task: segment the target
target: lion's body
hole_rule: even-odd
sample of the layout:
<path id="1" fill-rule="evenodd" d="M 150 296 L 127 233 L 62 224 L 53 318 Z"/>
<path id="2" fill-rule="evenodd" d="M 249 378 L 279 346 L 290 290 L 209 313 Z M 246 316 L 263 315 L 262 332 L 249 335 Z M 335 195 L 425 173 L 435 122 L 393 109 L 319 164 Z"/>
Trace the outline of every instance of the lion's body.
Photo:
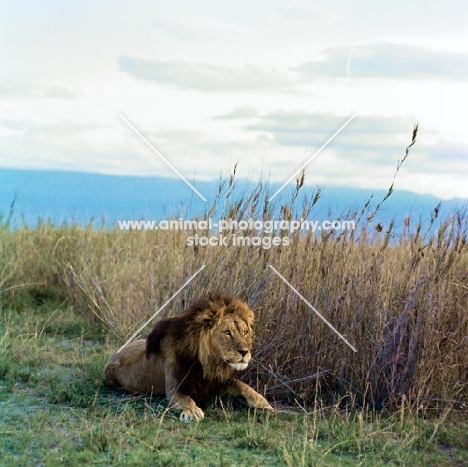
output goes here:
<path id="1" fill-rule="evenodd" d="M 146 358 L 146 339 L 140 339 L 129 344 L 120 352 L 113 355 L 106 367 L 105 371 L 108 382 L 114 386 L 123 388 L 130 393 L 165 395 L 165 381 L 163 367 L 160 357 L 153 355 L 149 358 Z"/>
<path id="2" fill-rule="evenodd" d="M 106 367 L 106 376 L 110 384 L 122 387 L 128 392 L 141 394 L 166 395 L 172 406 L 182 409 L 181 420 L 186 421 L 203 419 L 203 412 L 196 403 L 203 405 L 212 395 L 228 392 L 242 394 L 252 407 L 271 409 L 266 399 L 244 383 L 233 378 L 234 370 L 246 369 L 251 358 L 252 331 L 253 313 L 247 305 L 239 300 L 219 295 L 210 295 L 197 301 L 182 315 L 159 321 L 146 339 L 137 340 L 112 356 Z"/>

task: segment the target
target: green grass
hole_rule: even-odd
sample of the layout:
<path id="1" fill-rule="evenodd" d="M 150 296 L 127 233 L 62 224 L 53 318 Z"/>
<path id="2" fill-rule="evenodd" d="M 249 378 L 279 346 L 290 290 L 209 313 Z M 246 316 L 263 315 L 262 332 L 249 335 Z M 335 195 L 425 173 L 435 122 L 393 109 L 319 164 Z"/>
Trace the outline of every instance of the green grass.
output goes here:
<path id="1" fill-rule="evenodd" d="M 108 388 L 103 377 L 103 369 L 108 357 L 115 349 L 115 344 L 109 341 L 99 326 L 52 297 L 38 304 L 33 296 L 30 302 L 24 300 L 21 309 L 2 308 L 0 324 L 0 466 L 51 466 L 73 465 L 107 466 L 243 466 L 376 466 L 383 465 L 406 466 L 439 466 L 468 465 L 468 426 L 456 410 L 431 412 L 415 411 L 402 404 L 401 408 L 390 414 L 340 408 L 339 404 L 313 409 L 290 408 L 287 413 L 263 414 L 247 409 L 240 401 L 230 400 L 219 402 L 207 410 L 205 419 L 201 423 L 185 425 L 179 422 L 177 414 L 167 410 L 165 401 L 146 397 L 134 397 Z"/>

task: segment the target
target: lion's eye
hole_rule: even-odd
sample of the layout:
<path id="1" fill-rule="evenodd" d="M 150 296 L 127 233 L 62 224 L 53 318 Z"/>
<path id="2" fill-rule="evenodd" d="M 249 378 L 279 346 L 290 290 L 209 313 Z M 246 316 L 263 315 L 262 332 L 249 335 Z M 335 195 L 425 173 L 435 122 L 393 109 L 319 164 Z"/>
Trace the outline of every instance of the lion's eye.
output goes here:
<path id="1" fill-rule="evenodd" d="M 228 331 L 224 331 L 224 334 L 227 336 L 231 336 L 231 334 L 232 336 L 231 331 L 227 330 Z"/>
<path id="2" fill-rule="evenodd" d="M 249 333 L 249 331 L 247 330 L 244 331 L 244 336 L 247 336 Z"/>

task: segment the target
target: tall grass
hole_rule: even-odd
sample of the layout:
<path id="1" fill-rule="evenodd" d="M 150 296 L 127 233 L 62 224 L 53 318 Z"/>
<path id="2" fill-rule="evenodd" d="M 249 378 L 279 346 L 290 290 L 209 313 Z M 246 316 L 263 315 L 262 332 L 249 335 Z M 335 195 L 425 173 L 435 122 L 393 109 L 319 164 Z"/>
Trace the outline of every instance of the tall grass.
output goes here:
<path id="1" fill-rule="evenodd" d="M 409 233 L 412 220 L 406 219 L 407 228 L 402 236 L 395 236 L 393 223 L 386 227 L 373 223 L 375 212 L 363 209 L 343 217 L 358 221 L 357 231 L 302 233 L 276 232 L 289 238 L 289 245 L 267 249 L 257 246 L 187 247 L 186 238 L 190 231 L 128 231 L 97 229 L 72 224 L 57 227 L 44 221 L 33 229 L 26 227 L 11 231 L 5 223 L 0 229 L 0 299 L 4 305 L 21 310 L 26 300 L 44 300 L 48 294 L 65 301 L 90 320 L 100 322 L 114 347 L 123 342 L 147 319 L 203 264 L 207 267 L 167 307 L 158 318 L 182 311 L 186 303 L 204 292 L 218 290 L 231 293 L 247 301 L 256 313 L 255 362 L 243 377 L 270 398 L 303 404 L 317 404 L 321 399 L 341 397 L 346 402 L 398 407 L 402 399 L 418 408 L 447 403 L 466 403 L 468 399 L 468 260 L 466 211 L 455 213 L 435 228 L 439 207 L 435 208 L 430 231 L 419 224 Z M 320 189 L 309 199 L 299 197 L 304 181 L 304 173 L 299 177 L 289 203 L 275 206 L 268 201 L 271 194 L 268 185 L 261 184 L 238 198 L 234 198 L 235 173 L 222 182 L 206 217 L 221 211 L 222 217 L 240 220 L 252 217 L 268 221 L 277 211 L 286 220 L 310 217 L 320 198 Z M 358 351 L 354 353 L 268 266 L 273 265 Z M 251 230 L 242 234 L 253 237 L 259 233 Z M 231 237 L 239 232 L 234 230 L 225 234 Z"/>

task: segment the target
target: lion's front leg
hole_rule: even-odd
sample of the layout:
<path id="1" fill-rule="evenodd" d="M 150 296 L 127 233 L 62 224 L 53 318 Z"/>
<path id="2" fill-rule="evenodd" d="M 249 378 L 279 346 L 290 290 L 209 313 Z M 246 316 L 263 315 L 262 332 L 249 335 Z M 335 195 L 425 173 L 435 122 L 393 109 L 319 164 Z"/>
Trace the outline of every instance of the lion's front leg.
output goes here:
<path id="1" fill-rule="evenodd" d="M 182 409 L 180 416 L 180 421 L 187 423 L 193 421 L 201 421 L 204 417 L 204 413 L 202 409 L 198 407 L 193 399 L 189 396 L 182 394 L 178 392 L 174 392 L 173 394 L 167 394 L 167 398 L 169 402 L 170 406 L 176 409 Z"/>
<path id="2" fill-rule="evenodd" d="M 242 395 L 246 400 L 250 407 L 254 408 L 270 410 L 274 410 L 268 402 L 263 396 L 258 393 L 248 385 L 238 380 L 233 380 L 229 388 L 229 392 Z"/>
<path id="3" fill-rule="evenodd" d="M 183 394 L 178 391 L 180 384 L 170 368 L 165 375 L 166 393 L 166 397 L 169 402 L 170 407 L 177 409 L 182 409 L 180 416 L 180 421 L 187 423 L 193 421 L 201 421 L 204 417 L 204 413 L 202 409 L 197 406 L 195 402 L 190 396 Z"/>

